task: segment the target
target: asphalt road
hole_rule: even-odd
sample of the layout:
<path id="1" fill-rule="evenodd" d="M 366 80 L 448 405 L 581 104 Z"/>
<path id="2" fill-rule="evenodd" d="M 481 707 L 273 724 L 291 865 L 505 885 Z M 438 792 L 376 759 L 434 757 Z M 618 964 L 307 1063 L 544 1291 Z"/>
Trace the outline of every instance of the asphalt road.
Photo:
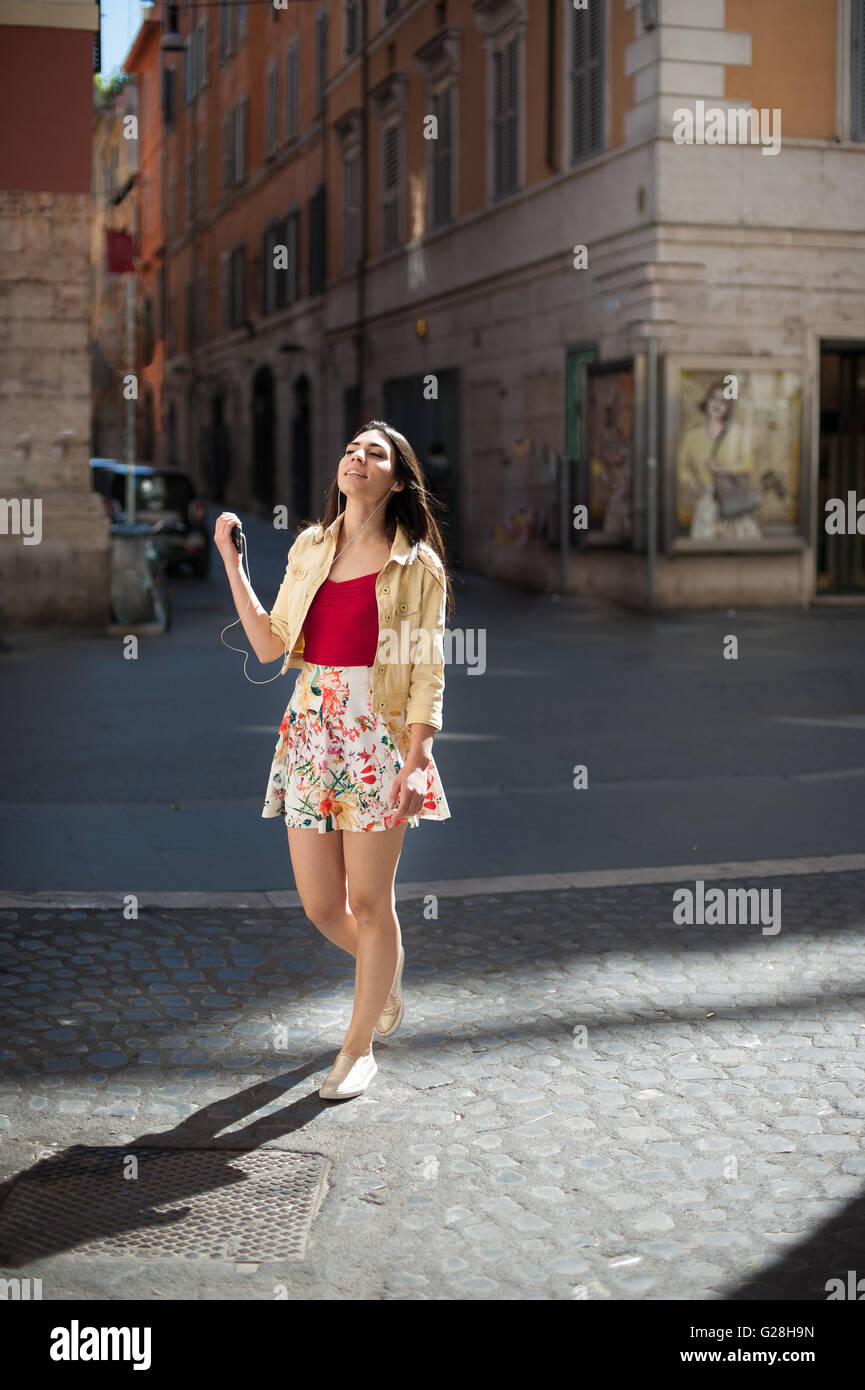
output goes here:
<path id="1" fill-rule="evenodd" d="M 865 819 L 865 610 L 853 609 L 688 614 L 650 618 L 593 601 L 528 594 L 514 586 L 463 573 L 457 577 L 458 607 L 448 626 L 486 641 L 483 674 L 448 665 L 444 728 L 434 745 L 453 819 L 408 833 L 399 875 L 404 881 L 854 853 L 862 851 Z M 122 640 L 99 631 L 30 627 L 6 631 L 0 711 L 5 736 L 0 887 L 7 890 L 276 890 L 293 886 L 283 826 L 260 816 L 276 731 L 292 690 L 293 673 L 258 687 L 242 679 L 242 659 L 219 645 L 219 630 L 235 615 L 217 556 L 209 582 L 180 576 L 173 582 L 175 621 L 167 637 L 141 638 L 138 660 L 124 660 Z M 291 537 L 246 517 L 254 587 L 267 607 L 276 595 Z M 739 637 L 739 660 L 724 660 L 724 637 Z M 587 766 L 588 786 L 574 789 L 573 768 Z M 248 667 L 257 680 L 275 673 L 252 658 Z M 227 638 L 242 646 L 239 626 Z"/>

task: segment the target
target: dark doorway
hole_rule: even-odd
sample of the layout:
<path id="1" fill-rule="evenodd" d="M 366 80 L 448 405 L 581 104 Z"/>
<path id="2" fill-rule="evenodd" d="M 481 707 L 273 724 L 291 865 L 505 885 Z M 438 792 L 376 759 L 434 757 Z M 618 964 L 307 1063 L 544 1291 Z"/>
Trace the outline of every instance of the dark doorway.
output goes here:
<path id="1" fill-rule="evenodd" d="M 308 377 L 302 374 L 294 383 L 294 406 L 291 425 L 291 474 L 293 514 L 295 521 L 310 519 L 311 489 L 310 383 Z"/>
<path id="2" fill-rule="evenodd" d="M 865 498 L 865 344 L 849 345 L 824 344 L 821 349 L 819 471 L 816 527 L 817 593 L 865 592 L 865 536 L 849 526 L 846 534 L 826 534 L 827 502 L 831 499 L 841 499 L 847 512 L 849 495 L 853 495 L 852 517 L 859 519 L 855 504 Z"/>
<path id="3" fill-rule="evenodd" d="M 273 373 L 269 367 L 261 366 L 256 373 L 253 382 L 252 408 L 253 424 L 252 436 L 253 452 L 251 485 L 252 499 L 264 511 L 272 512 L 275 500 L 275 387 Z"/>
<path id="4" fill-rule="evenodd" d="M 168 404 L 165 416 L 165 429 L 166 433 L 165 444 L 165 461 L 167 467 L 174 468 L 178 467 L 178 442 L 177 409 L 175 401 L 171 400 Z"/>
<path id="5" fill-rule="evenodd" d="M 417 454 L 429 490 L 440 504 L 433 507 L 433 514 L 441 532 L 448 562 L 459 565 L 462 553 L 460 503 L 460 369 L 451 368 L 424 375 L 419 374 L 385 381 L 383 391 L 383 418 L 406 436 Z M 425 398 L 425 381 L 427 375 L 434 375 L 438 385 L 438 399 Z"/>

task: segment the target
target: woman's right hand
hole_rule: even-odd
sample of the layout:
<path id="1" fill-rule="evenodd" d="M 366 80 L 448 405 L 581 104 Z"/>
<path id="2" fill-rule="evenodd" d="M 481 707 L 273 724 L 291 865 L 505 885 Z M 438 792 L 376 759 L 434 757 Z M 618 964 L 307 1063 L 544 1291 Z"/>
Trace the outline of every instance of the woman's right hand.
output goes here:
<path id="1" fill-rule="evenodd" d="M 231 532 L 234 526 L 242 524 L 239 517 L 231 512 L 222 512 L 215 522 L 214 543 L 227 569 L 231 567 L 238 568 L 242 563 L 242 553 L 237 550 L 231 536 Z"/>

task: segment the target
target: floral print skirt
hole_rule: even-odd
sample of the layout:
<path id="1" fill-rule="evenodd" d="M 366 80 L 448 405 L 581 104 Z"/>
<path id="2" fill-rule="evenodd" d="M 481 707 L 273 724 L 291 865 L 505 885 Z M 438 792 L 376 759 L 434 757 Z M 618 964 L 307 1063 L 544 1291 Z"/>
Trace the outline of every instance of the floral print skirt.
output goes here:
<path id="1" fill-rule="evenodd" d="M 424 802 L 418 815 L 396 819 L 396 808 L 387 807 L 391 788 L 407 757 L 410 741 L 404 711 L 387 711 L 387 720 L 375 714 L 372 704 L 372 667 L 362 666 L 326 666 L 304 661 L 281 724 L 273 758 L 262 816 L 268 818 L 283 816 L 287 826 L 327 832 L 337 830 L 362 831 L 385 830 L 403 822 L 417 828 L 421 819 L 444 820 L 451 816 L 439 775 L 432 758 L 427 768 Z"/>

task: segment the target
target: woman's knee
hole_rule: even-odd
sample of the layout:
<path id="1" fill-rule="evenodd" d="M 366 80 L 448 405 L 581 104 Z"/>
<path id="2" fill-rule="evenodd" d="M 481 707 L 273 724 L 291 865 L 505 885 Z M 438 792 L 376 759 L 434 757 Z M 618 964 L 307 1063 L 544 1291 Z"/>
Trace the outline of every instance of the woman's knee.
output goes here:
<path id="1" fill-rule="evenodd" d="M 393 916 L 393 902 L 391 897 L 385 894 L 377 895 L 364 891 L 358 890 L 353 893 L 349 886 L 349 903 L 350 909 L 359 927 L 369 925 L 375 926 L 389 923 Z"/>
<path id="2" fill-rule="evenodd" d="M 320 931 L 324 932 L 326 929 L 345 924 L 347 916 L 346 900 L 322 895 L 310 895 L 302 899 L 303 909 L 310 922 Z"/>

